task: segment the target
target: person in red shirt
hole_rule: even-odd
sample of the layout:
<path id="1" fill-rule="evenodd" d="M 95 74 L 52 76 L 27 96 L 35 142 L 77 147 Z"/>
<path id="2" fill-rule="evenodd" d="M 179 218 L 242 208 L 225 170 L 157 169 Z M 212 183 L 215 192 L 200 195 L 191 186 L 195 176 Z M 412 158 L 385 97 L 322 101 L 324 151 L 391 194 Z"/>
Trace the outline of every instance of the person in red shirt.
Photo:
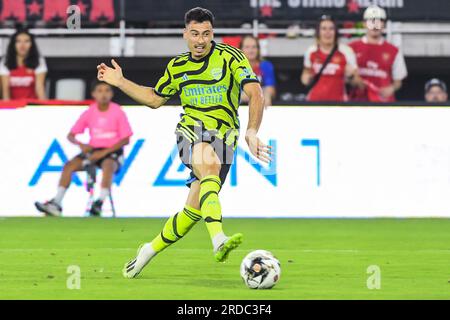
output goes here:
<path id="1" fill-rule="evenodd" d="M 29 31 L 22 30 L 16 32 L 11 38 L 7 50 L 6 56 L 0 62 L 0 72 L 3 96 L 3 100 L 32 99 L 46 99 L 45 88 L 45 80 L 47 72 L 47 67 L 44 58 L 40 56 L 34 37 Z"/>
<path id="2" fill-rule="evenodd" d="M 395 92 L 401 88 L 402 82 L 407 77 L 407 71 L 405 61 L 403 55 L 397 47 L 383 39 L 383 30 L 385 25 L 386 15 L 385 10 L 377 6 L 373 5 L 368 7 L 364 13 L 365 26 L 367 30 L 366 35 L 361 39 L 354 41 L 349 44 L 352 47 L 356 54 L 359 73 L 363 79 L 367 87 L 352 90 L 350 94 L 351 100 L 356 101 L 387 102 L 391 102 L 395 101 Z"/>
<path id="3" fill-rule="evenodd" d="M 338 44 L 338 32 L 336 22 L 329 16 L 322 16 L 316 30 L 316 37 L 317 43 L 309 47 L 304 56 L 304 65 L 301 77 L 301 82 L 310 89 L 307 98 L 308 101 L 329 101 L 342 102 L 348 100 L 345 87 L 347 79 L 352 79 L 352 84 L 363 86 L 362 82 L 358 74 L 355 54 L 351 48 L 343 44 Z M 321 75 L 320 72 L 329 55 L 332 55 Z"/>

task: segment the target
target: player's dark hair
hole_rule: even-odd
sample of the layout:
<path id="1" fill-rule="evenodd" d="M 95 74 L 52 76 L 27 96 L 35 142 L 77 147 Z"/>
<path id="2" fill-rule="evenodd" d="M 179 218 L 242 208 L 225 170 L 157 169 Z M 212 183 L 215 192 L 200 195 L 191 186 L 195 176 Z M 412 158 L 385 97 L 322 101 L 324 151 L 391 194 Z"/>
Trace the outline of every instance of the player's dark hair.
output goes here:
<path id="1" fill-rule="evenodd" d="M 336 21 L 332 16 L 328 15 L 322 15 L 319 19 L 319 20 L 316 26 L 315 35 L 317 41 L 319 41 L 320 37 L 320 30 L 321 24 L 325 21 L 329 21 L 333 23 L 335 31 L 335 35 L 334 42 L 335 46 L 338 42 L 339 36 L 339 30 L 338 25 Z"/>
<path id="2" fill-rule="evenodd" d="M 246 39 L 253 39 L 256 43 L 258 52 L 257 55 L 257 60 L 260 62 L 262 59 L 261 54 L 260 43 L 258 38 L 253 36 L 254 35 L 244 35 L 241 40 L 239 45 L 239 49 L 242 50 L 243 48 L 243 44 Z"/>
<path id="3" fill-rule="evenodd" d="M 36 44 L 34 35 L 30 34 L 28 30 L 24 29 L 19 29 L 11 36 L 9 44 L 7 48 L 5 63 L 6 67 L 10 70 L 13 70 L 17 68 L 17 58 L 16 41 L 18 36 L 24 34 L 30 36 L 31 46 L 27 55 L 24 62 L 25 66 L 30 69 L 36 69 L 39 65 L 39 60 L 40 56 L 39 51 Z"/>
<path id="4" fill-rule="evenodd" d="M 91 93 L 94 92 L 99 85 L 106 85 L 112 88 L 113 87 L 109 84 L 103 81 L 97 80 L 99 79 L 94 79 L 91 83 L 90 87 L 90 91 Z"/>
<path id="5" fill-rule="evenodd" d="M 185 25 L 189 25 L 188 24 L 193 21 L 201 23 L 207 21 L 209 21 L 213 26 L 214 20 L 214 16 L 210 10 L 204 8 L 198 7 L 196 7 L 191 9 L 185 13 Z"/>

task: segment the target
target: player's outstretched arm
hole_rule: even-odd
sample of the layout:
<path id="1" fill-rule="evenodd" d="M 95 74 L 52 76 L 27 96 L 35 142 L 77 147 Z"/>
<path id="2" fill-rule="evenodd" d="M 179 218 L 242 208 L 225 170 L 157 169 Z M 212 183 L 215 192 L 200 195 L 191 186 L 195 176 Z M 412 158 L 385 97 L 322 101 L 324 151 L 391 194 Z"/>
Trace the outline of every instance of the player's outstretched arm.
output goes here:
<path id="1" fill-rule="evenodd" d="M 250 150 L 252 154 L 260 160 L 267 163 L 271 162 L 271 147 L 265 144 L 257 137 L 257 133 L 261 124 L 264 110 L 264 95 L 261 87 L 259 83 L 252 82 L 244 85 L 243 89 L 245 93 L 249 98 L 249 118 L 248 125 L 245 138 Z"/>
<path id="2" fill-rule="evenodd" d="M 97 66 L 98 74 L 97 76 L 98 80 L 106 82 L 111 85 L 116 87 L 123 91 L 126 94 L 136 101 L 151 108 L 158 108 L 164 104 L 168 99 L 159 96 L 154 92 L 154 88 L 139 85 L 125 78 L 123 75 L 122 69 L 117 62 L 113 59 L 111 62 L 113 67 L 112 68 L 103 63 Z"/>

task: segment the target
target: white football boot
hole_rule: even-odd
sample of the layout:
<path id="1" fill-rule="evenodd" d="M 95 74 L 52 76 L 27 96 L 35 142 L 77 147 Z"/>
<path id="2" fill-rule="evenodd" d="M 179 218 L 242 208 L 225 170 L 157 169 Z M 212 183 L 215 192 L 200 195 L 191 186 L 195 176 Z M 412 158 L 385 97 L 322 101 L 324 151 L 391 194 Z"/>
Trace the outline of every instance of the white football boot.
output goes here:
<path id="1" fill-rule="evenodd" d="M 35 202 L 35 207 L 41 212 L 45 213 L 46 216 L 53 216 L 57 217 L 61 216 L 62 212 L 62 206 L 58 205 L 53 199 L 48 201 L 41 203 L 43 202 Z"/>
<path id="2" fill-rule="evenodd" d="M 129 279 L 137 277 L 142 270 L 150 261 L 157 253 L 153 249 L 150 243 L 145 243 L 138 248 L 137 255 L 134 259 L 125 264 L 124 269 L 123 267 L 122 273 L 124 277 Z"/>

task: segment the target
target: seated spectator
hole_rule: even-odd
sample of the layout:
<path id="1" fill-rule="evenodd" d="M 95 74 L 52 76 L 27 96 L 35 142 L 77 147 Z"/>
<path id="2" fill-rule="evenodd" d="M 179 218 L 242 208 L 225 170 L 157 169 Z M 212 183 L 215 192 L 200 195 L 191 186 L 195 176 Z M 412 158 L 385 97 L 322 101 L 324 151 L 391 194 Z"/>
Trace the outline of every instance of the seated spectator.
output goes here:
<path id="1" fill-rule="evenodd" d="M 366 85 L 366 88 L 355 89 L 350 92 L 351 100 L 356 101 L 387 102 L 391 102 L 395 101 L 395 92 L 401 88 L 402 82 L 407 77 L 407 70 L 404 58 L 402 54 L 398 48 L 383 39 L 383 31 L 385 26 L 386 14 L 385 10 L 375 5 L 368 7 L 364 13 L 364 23 L 366 30 L 366 35 L 359 40 L 354 41 L 349 44 L 353 49 L 356 54 L 359 72 Z"/>
<path id="2" fill-rule="evenodd" d="M 260 81 L 262 86 L 265 99 L 265 106 L 272 106 L 272 101 L 276 95 L 276 82 L 273 64 L 270 61 L 262 59 L 261 57 L 259 40 L 252 36 L 248 35 L 243 37 L 240 43 L 240 49 L 243 51 L 250 63 L 254 72 L 258 77 Z M 248 98 L 242 93 L 242 102 L 248 102 Z"/>
<path id="3" fill-rule="evenodd" d="M 447 102 L 448 98 L 447 87 L 445 83 L 439 79 L 435 78 L 434 78 L 430 80 L 425 84 L 425 101 L 431 103 L 443 103 Z"/>
<path id="4" fill-rule="evenodd" d="M 3 96 L 3 100 L 28 99 L 46 99 L 45 88 L 45 80 L 47 71 L 47 67 L 44 58 L 40 56 L 34 37 L 29 31 L 22 30 L 16 32 L 11 38 L 7 49 L 6 56 L 0 61 L 0 72 Z"/>
<path id="5" fill-rule="evenodd" d="M 112 101 L 114 94 L 113 88 L 105 82 L 95 81 L 92 86 L 91 91 L 92 96 L 95 102 L 91 104 L 89 108 L 82 113 L 68 134 L 68 140 L 80 148 L 80 153 L 65 164 L 61 175 L 57 192 L 54 198 L 48 201 L 35 203 L 37 210 L 44 213 L 48 216 L 61 216 L 62 212 L 62 202 L 69 187 L 70 187 L 73 173 L 79 171 L 85 170 L 85 163 L 87 162 L 100 168 L 103 173 L 102 177 L 100 195 L 98 199 L 94 201 L 90 209 L 91 216 L 100 216 L 102 207 L 105 200 L 109 195 L 113 180 L 114 173 L 118 172 L 123 162 L 123 157 L 124 147 L 129 144 L 130 138 L 133 133 L 127 117 L 125 113 L 120 106 Z M 85 131 L 89 131 L 90 139 L 88 144 L 81 142 L 76 136 L 84 133 Z"/>
<path id="6" fill-rule="evenodd" d="M 329 16 L 322 16 L 316 28 L 316 44 L 309 47 L 304 56 L 304 65 L 301 77 L 301 81 L 307 88 L 309 92 L 306 99 L 309 101 L 331 101 L 342 102 L 348 100 L 345 86 L 347 78 L 351 79 L 354 85 L 364 86 L 358 74 L 355 54 L 352 49 L 348 46 L 338 43 L 338 31 L 336 22 Z"/>

